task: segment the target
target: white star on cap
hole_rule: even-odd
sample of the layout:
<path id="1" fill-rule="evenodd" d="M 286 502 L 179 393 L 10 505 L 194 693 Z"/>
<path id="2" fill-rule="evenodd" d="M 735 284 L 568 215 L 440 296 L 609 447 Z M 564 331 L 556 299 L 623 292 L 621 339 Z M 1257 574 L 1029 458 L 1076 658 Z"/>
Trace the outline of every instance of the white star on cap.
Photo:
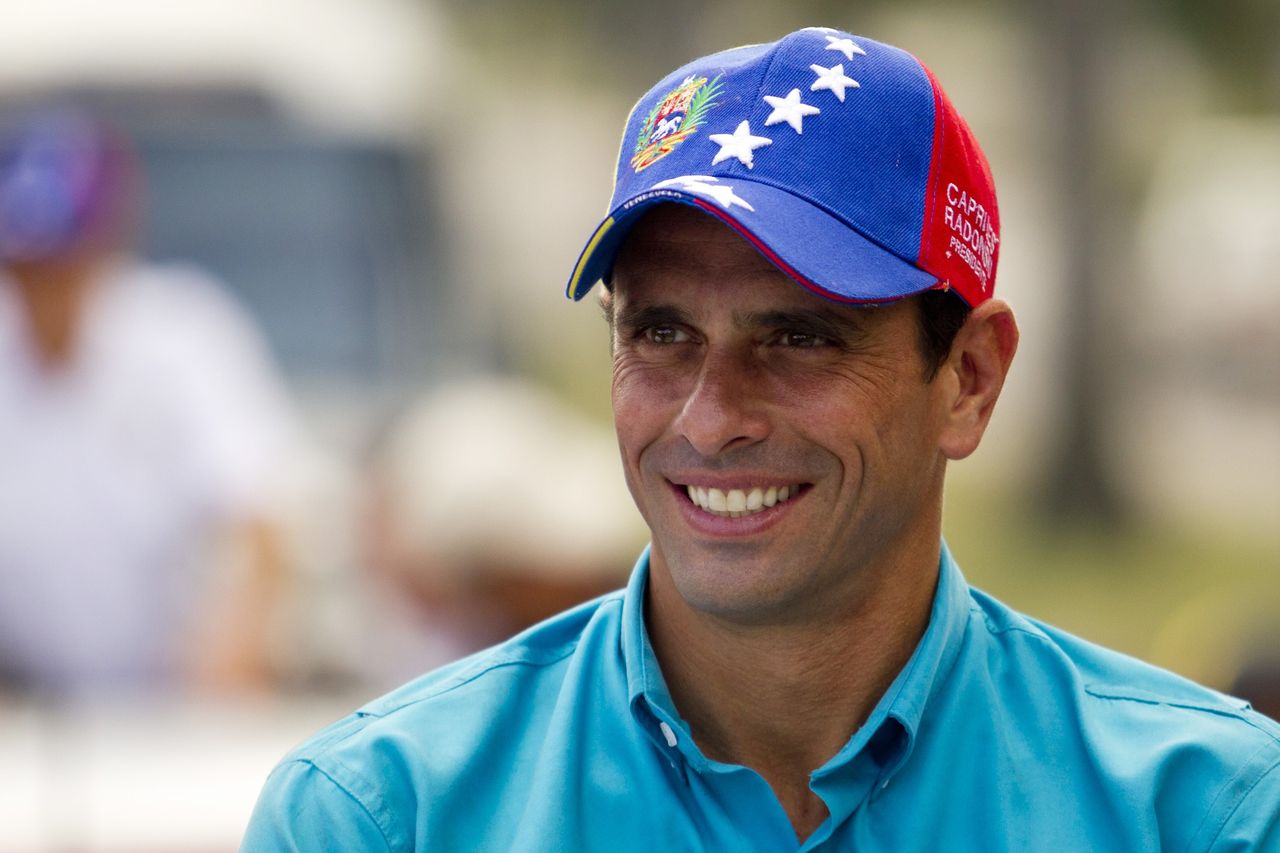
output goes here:
<path id="1" fill-rule="evenodd" d="M 850 38 L 838 38 L 829 35 L 827 36 L 828 44 L 825 50 L 836 50 L 842 52 L 848 60 L 852 60 L 855 53 L 861 55 L 865 55 L 865 51 Z"/>
<path id="2" fill-rule="evenodd" d="M 735 158 L 749 168 L 753 168 L 753 150 L 772 144 L 772 140 L 765 137 L 755 136 L 751 134 L 747 120 L 743 120 L 732 134 L 712 134 L 707 138 L 721 146 L 721 150 L 716 154 L 712 161 L 712 166 L 730 158 Z"/>
<path id="3" fill-rule="evenodd" d="M 765 126 L 769 126 L 783 122 L 788 123 L 798 134 L 802 133 L 803 117 L 811 115 L 816 115 L 820 113 L 819 108 L 802 102 L 799 88 L 793 88 L 785 98 L 767 95 L 762 98 L 774 109 L 764 122 Z"/>
<path id="4" fill-rule="evenodd" d="M 726 209 L 730 209 L 735 204 L 753 212 L 754 208 L 745 200 L 736 194 L 732 187 L 722 184 L 718 184 L 718 179 L 712 176 L 688 175 L 662 181 L 654 185 L 651 189 L 658 189 L 672 187 L 677 187 L 696 194 L 710 197 Z"/>
<path id="5" fill-rule="evenodd" d="M 842 63 L 829 68 L 814 64 L 810 69 L 817 74 L 817 78 L 810 87 L 810 91 L 828 90 L 835 94 L 842 103 L 845 98 L 845 91 L 847 87 L 861 87 L 858 82 L 844 75 Z"/>

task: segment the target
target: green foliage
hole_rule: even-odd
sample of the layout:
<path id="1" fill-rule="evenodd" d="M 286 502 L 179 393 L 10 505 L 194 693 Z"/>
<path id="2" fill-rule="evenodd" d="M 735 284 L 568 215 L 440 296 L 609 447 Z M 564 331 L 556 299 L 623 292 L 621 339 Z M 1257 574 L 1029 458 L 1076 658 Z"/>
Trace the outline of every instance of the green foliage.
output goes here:
<path id="1" fill-rule="evenodd" d="M 1276 48 L 1280 35 L 1280 3 L 1275 0 L 1220 0 L 1214 3 L 1205 3 L 1200 0 L 1144 0 L 1143 9 L 1151 19 L 1164 18 L 1191 44 L 1197 48 L 1217 73 L 1228 82 L 1234 108 L 1273 110 L 1280 106 L 1280 51 Z"/>
<path id="2" fill-rule="evenodd" d="M 722 88 L 719 75 L 698 90 L 692 98 L 682 126 L 683 129 L 692 129 L 702 123 L 705 114 L 714 103 L 714 99 L 719 93 Z"/>

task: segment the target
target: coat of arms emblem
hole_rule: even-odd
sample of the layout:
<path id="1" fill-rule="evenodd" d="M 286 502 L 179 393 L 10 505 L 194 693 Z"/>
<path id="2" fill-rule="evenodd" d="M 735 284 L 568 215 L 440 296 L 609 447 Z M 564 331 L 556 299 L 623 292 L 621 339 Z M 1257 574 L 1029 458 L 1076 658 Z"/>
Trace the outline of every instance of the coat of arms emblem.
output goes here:
<path id="1" fill-rule="evenodd" d="M 630 163 L 637 173 L 668 154 L 704 122 L 707 111 L 712 108 L 721 87 L 719 75 L 710 81 L 705 77 L 695 78 L 690 76 L 655 105 L 641 126 Z"/>

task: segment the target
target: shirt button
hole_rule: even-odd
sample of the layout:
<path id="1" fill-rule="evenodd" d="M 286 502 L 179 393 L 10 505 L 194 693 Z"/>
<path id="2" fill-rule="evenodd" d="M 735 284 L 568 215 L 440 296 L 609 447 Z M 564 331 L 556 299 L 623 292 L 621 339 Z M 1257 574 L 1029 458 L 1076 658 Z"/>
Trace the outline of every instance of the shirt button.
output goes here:
<path id="1" fill-rule="evenodd" d="M 660 723 L 660 729 L 668 746 L 674 748 L 677 744 L 677 739 L 676 735 L 670 726 L 664 721 Z"/>

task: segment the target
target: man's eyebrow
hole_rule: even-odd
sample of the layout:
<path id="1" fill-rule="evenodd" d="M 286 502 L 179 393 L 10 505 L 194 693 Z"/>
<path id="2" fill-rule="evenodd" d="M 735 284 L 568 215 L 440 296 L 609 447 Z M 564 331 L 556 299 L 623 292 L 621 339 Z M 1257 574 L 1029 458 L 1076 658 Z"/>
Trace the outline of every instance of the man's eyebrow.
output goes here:
<path id="1" fill-rule="evenodd" d="M 858 314 L 861 309 L 847 308 L 826 309 L 808 309 L 755 312 L 735 318 L 735 324 L 747 328 L 797 328 L 826 337 L 839 338 L 866 333 L 865 319 Z"/>
<path id="2" fill-rule="evenodd" d="M 690 314 L 677 306 L 666 304 L 639 305 L 629 304 L 614 312 L 612 319 L 614 327 L 624 330 L 633 330 L 659 325 L 668 325 L 689 324 Z"/>

